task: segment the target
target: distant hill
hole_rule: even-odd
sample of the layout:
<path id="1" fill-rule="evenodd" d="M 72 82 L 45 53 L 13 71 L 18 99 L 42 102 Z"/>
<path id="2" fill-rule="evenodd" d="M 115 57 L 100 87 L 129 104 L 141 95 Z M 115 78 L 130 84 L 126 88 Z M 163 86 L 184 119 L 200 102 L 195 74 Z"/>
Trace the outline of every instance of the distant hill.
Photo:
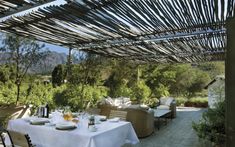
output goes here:
<path id="1" fill-rule="evenodd" d="M 55 66 L 59 64 L 66 64 L 67 60 L 67 55 L 64 53 L 59 53 L 54 51 L 50 51 L 52 52 L 49 52 L 45 59 L 41 60 L 35 65 L 34 65 L 27 71 L 30 73 L 37 73 L 44 74 L 51 73 Z M 9 57 L 10 56 L 9 53 L 0 53 L 0 64 L 3 64 L 9 62 L 9 60 L 7 60 Z"/>
<path id="2" fill-rule="evenodd" d="M 53 52 L 49 52 L 49 53 L 46 57 L 45 59 L 41 60 L 35 65 L 29 69 L 29 72 L 32 73 L 43 73 L 41 74 L 47 73 L 51 73 L 55 66 L 59 64 L 66 64 L 67 60 L 67 55 L 64 53 L 60 53 L 52 51 Z"/>

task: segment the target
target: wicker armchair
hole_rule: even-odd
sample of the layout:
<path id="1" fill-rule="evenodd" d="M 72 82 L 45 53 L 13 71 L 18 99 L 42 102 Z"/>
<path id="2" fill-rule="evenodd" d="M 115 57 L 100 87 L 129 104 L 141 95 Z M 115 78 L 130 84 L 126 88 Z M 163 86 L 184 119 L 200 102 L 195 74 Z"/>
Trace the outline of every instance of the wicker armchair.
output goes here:
<path id="1" fill-rule="evenodd" d="M 154 130 L 154 112 L 149 111 L 138 106 L 139 107 L 132 107 L 133 105 L 129 107 L 125 108 L 119 108 L 115 106 L 107 105 L 99 105 L 99 107 L 101 110 L 101 115 L 105 115 L 108 119 L 110 116 L 110 114 L 112 110 L 123 110 L 127 112 L 127 114 L 126 121 L 127 121 L 131 122 L 134 129 L 136 133 L 139 138 L 146 137 L 152 134 Z"/>
<path id="2" fill-rule="evenodd" d="M 109 118 L 113 118 L 118 117 L 122 120 L 126 121 L 127 117 L 127 111 L 111 110 L 110 113 Z"/>

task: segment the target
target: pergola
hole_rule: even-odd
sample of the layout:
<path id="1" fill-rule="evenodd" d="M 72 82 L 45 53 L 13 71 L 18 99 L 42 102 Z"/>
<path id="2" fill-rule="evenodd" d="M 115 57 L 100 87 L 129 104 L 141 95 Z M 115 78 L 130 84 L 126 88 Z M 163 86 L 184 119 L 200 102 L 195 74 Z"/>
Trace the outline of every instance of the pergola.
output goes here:
<path id="1" fill-rule="evenodd" d="M 228 50 L 228 46 L 234 47 L 235 46 L 227 44 L 228 37 L 227 20 L 234 18 L 235 0 L 65 0 L 66 3 L 62 5 L 53 5 L 39 8 L 38 10 L 30 12 L 21 16 L 11 16 L 0 22 L 0 28 L 2 32 L 9 32 L 28 37 L 33 37 L 38 40 L 53 44 L 111 57 L 121 58 L 144 62 L 169 63 L 191 63 L 218 60 L 231 60 L 226 68 L 232 68 L 232 56 L 227 54 Z M 50 2 L 49 0 L 2 0 L 0 3 L 0 11 L 1 17 L 7 16 L 29 8 Z M 235 141 L 235 131 L 234 120 L 231 119 L 227 121 L 228 146 L 232 146 Z M 231 82 L 226 88 L 226 94 L 235 95 L 232 89 L 229 93 L 229 86 L 235 87 Z M 230 104 L 227 108 L 227 116 L 231 116 L 232 109 Z M 235 81 L 234 76 L 228 75 L 225 80 Z M 228 73 L 234 75 L 235 70 Z M 234 101 L 231 97 L 230 102 Z M 226 95 L 227 101 L 229 100 Z"/>
<path id="2" fill-rule="evenodd" d="M 23 36 L 32 36 L 39 40 L 53 44 L 74 48 L 88 52 L 99 54 L 111 57 L 117 57 L 135 60 L 153 62 L 192 62 L 218 60 L 223 60 L 225 55 L 226 33 L 225 23 L 228 18 L 234 16 L 234 0 L 155 0 L 66 0 L 67 4 L 56 6 L 48 6 L 18 17 L 12 16 L 0 23 L 0 30 L 7 32 L 11 32 Z M 38 4 L 36 0 L 26 3 L 26 0 L 11 0 L 8 8 L 0 11 L 3 14 L 16 11 L 31 4 L 33 6 Z M 0 5 L 4 6 L 7 1 L 2 1 Z M 10 7 L 17 10 L 11 11 Z"/>

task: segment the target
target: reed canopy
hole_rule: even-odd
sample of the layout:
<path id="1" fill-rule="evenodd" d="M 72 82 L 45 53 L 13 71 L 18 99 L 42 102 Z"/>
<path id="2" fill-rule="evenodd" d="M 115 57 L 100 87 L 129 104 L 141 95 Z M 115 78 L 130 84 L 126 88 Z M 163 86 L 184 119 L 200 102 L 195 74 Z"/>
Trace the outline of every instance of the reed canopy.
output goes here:
<path id="1" fill-rule="evenodd" d="M 234 16 L 235 0 L 64 0 L 66 3 L 59 5 L 51 5 L 43 7 L 20 16 L 12 15 L 6 19 L 3 19 L 0 23 L 0 27 L 1 31 L 14 33 L 22 36 L 31 37 L 41 41 L 53 44 L 111 57 L 123 58 L 143 62 L 172 62 L 177 63 L 188 62 L 190 63 L 225 59 L 227 37 L 226 26 L 226 20 Z M 8 16 L 10 12 L 18 11 L 22 7 L 30 6 L 49 2 L 45 0 L 2 0 L 0 3 L 0 13 L 2 18 Z"/>

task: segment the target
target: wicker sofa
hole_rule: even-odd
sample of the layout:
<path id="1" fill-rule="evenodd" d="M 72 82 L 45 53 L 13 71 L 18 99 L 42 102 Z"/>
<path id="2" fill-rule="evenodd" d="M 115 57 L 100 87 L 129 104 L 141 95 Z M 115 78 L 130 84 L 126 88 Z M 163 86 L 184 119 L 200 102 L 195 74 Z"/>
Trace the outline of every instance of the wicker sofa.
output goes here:
<path id="1" fill-rule="evenodd" d="M 113 106 L 105 104 L 106 105 L 101 105 L 97 106 L 101 109 L 101 115 L 105 115 L 105 116 L 109 117 L 110 111 L 113 110 L 120 110 L 127 111 L 127 116 L 126 120 L 132 123 L 133 128 L 134 128 L 136 133 L 139 138 L 146 137 L 152 134 L 154 130 L 154 113 L 155 112 L 151 111 L 146 110 L 148 109 L 142 108 L 138 105 L 132 105 L 128 107 L 124 108 L 118 108 L 117 106 Z"/>

